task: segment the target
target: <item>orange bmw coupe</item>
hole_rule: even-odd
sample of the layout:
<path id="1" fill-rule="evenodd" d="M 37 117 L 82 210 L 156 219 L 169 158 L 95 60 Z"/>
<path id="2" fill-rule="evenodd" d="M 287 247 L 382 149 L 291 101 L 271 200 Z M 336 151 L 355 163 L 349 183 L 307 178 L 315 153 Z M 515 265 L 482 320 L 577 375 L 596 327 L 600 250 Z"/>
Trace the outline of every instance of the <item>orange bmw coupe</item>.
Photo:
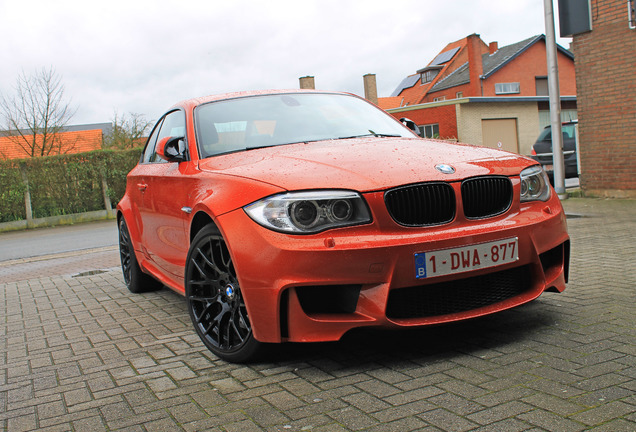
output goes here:
<path id="1" fill-rule="evenodd" d="M 126 194 L 117 206 L 121 263 L 126 285 L 133 294 L 166 286 L 184 295 L 195 330 L 208 349 L 226 361 L 241 362 L 254 358 L 267 343 L 334 341 L 351 329 L 366 326 L 393 328 L 429 325 L 468 319 L 508 309 L 535 299 L 546 290 L 563 292 L 568 277 L 569 242 L 564 211 L 541 166 L 530 158 L 489 148 L 420 138 L 403 124 L 418 129 L 412 122 L 401 123 L 364 99 L 344 93 L 295 90 L 235 93 L 190 100 L 175 105 L 156 123 L 137 166 L 128 175 Z"/>

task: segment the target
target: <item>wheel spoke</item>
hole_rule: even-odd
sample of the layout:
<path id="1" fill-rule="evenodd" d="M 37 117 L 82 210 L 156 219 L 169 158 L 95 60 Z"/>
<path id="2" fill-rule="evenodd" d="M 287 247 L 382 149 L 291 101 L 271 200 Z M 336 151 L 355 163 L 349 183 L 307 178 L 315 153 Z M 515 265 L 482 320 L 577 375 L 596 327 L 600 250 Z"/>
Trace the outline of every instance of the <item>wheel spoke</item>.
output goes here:
<path id="1" fill-rule="evenodd" d="M 203 309 L 200 314 L 197 315 L 195 312 L 196 323 L 199 324 L 201 324 L 203 320 L 203 318 L 207 315 L 209 310 L 211 309 L 214 304 L 212 303 L 208 303 Z"/>
<path id="2" fill-rule="evenodd" d="M 200 280 L 197 280 L 190 278 L 188 282 L 192 285 L 205 288 L 206 287 L 210 287 L 217 290 L 220 286 L 220 280 L 215 278 L 210 278 L 209 275 L 200 275 L 204 278 Z"/>
<path id="3" fill-rule="evenodd" d="M 218 267 L 218 266 L 214 261 L 214 246 L 210 240 L 210 257 L 206 256 L 201 250 L 200 248 L 197 250 L 200 255 L 206 263 L 209 266 L 215 271 L 220 274 L 224 273 L 224 271 Z"/>
<path id="4" fill-rule="evenodd" d="M 210 330 L 215 330 L 217 333 L 217 337 L 220 333 L 220 325 L 222 321 L 223 315 L 225 314 L 223 310 L 222 309 L 219 313 L 210 320 L 210 325 L 206 331 L 206 334 L 209 334 Z"/>
<path id="5" fill-rule="evenodd" d="M 206 303 L 206 304 L 210 303 L 214 303 L 218 301 L 218 294 L 215 296 L 210 296 L 190 295 L 188 300 L 200 303 Z"/>
<path id="6" fill-rule="evenodd" d="M 232 322 L 231 327 L 237 337 L 241 343 L 245 340 L 239 329 L 240 328 L 237 328 L 236 324 L 233 320 Z"/>
<path id="7" fill-rule="evenodd" d="M 220 273 L 215 267 L 213 263 L 209 261 L 207 257 L 205 255 L 200 249 L 196 249 L 198 254 L 208 266 L 214 270 L 217 274 Z M 203 267 L 199 265 L 199 263 L 194 259 L 191 261 L 199 273 L 201 277 L 209 277 L 210 276 Z"/>
<path id="8" fill-rule="evenodd" d="M 247 318 L 247 314 L 241 309 L 238 314 L 239 316 L 239 325 L 244 329 L 249 331 L 250 327 L 249 326 L 249 322 Z"/>

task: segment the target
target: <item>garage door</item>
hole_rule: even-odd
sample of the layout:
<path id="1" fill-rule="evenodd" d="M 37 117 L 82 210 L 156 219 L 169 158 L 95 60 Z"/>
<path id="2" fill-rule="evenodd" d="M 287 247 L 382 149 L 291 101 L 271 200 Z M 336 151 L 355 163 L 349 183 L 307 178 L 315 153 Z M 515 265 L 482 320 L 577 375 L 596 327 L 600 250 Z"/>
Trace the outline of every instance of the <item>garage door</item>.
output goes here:
<path id="1" fill-rule="evenodd" d="M 517 119 L 482 119 L 482 142 L 484 146 L 501 149 L 504 150 L 519 153 L 517 123 Z"/>

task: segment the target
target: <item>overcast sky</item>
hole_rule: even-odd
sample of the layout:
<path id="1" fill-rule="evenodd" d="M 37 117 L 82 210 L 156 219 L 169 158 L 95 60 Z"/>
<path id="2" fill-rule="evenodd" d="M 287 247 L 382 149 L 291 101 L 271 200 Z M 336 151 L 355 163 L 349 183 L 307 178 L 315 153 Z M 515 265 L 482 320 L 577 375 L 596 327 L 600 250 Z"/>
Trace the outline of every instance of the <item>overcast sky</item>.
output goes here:
<path id="1" fill-rule="evenodd" d="M 137 113 L 154 120 L 176 102 L 193 97 L 243 90 L 299 87 L 298 77 L 314 75 L 317 89 L 345 91 L 363 95 L 362 75 L 376 73 L 379 97 L 389 96 L 404 77 L 427 65 L 448 43 L 477 32 L 486 43 L 495 41 L 504 46 L 545 32 L 543 0 L 406 0 L 392 1 L 370 0 L 184 0 L 180 1 L 148 0 L 81 0 L 0 0 L 0 94 L 11 96 L 18 75 L 23 71 L 28 75 L 39 69 L 53 67 L 62 78 L 67 98 L 77 110 L 71 124 L 111 122 L 115 114 Z M 558 39 L 558 43 L 567 48 L 571 39 Z"/>

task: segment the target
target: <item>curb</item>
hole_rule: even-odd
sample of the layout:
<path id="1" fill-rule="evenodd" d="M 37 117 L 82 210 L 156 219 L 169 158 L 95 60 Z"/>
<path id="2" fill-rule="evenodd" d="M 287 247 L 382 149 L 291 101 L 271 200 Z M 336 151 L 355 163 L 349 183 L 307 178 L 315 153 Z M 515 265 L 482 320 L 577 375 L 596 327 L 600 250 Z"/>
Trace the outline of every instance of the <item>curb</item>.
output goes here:
<path id="1" fill-rule="evenodd" d="M 23 230 L 35 228 L 48 227 L 59 225 L 72 225 L 78 223 L 89 222 L 101 220 L 115 219 L 115 213 L 103 210 L 89 212 L 65 215 L 54 216 L 32 219 L 31 221 L 23 220 L 0 223 L 0 233 L 5 232 Z"/>
<path id="2" fill-rule="evenodd" d="M 19 264 L 23 264 L 43 261 L 55 259 L 72 257 L 92 253 L 104 252 L 118 250 L 118 246 L 104 246 L 106 247 L 93 248 L 52 254 L 9 260 L 0 262 L 0 268 Z"/>

